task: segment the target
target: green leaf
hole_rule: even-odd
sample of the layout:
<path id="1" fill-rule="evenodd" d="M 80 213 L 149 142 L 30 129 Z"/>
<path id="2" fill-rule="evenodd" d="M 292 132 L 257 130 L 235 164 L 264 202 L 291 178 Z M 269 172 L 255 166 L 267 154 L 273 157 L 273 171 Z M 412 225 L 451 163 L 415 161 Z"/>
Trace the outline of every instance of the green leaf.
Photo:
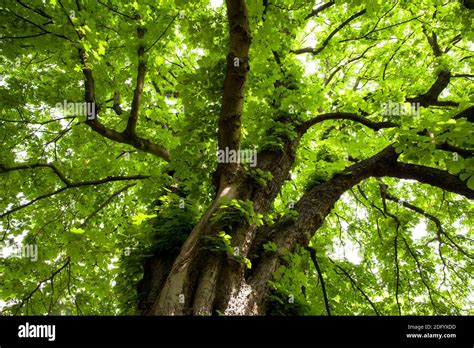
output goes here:
<path id="1" fill-rule="evenodd" d="M 74 227 L 70 229 L 70 232 L 73 233 L 77 234 L 81 234 L 85 233 L 85 230 L 81 228 L 76 228 Z"/>

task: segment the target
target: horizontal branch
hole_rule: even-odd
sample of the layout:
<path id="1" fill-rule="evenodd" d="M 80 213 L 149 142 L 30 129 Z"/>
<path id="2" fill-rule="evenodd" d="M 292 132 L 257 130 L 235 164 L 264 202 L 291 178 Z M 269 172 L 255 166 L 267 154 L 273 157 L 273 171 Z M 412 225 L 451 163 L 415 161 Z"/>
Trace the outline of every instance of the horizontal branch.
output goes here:
<path id="1" fill-rule="evenodd" d="M 428 32 L 425 25 L 423 25 L 423 32 L 426 37 L 435 57 L 439 57 L 443 55 L 443 52 L 438 42 L 436 32 L 432 31 L 430 36 Z"/>
<path id="2" fill-rule="evenodd" d="M 25 8 L 45 18 L 49 20 L 52 20 L 53 18 L 41 9 L 36 9 L 26 4 L 19 0 L 16 0 L 16 2 Z"/>
<path id="3" fill-rule="evenodd" d="M 341 113 L 332 113 L 322 114 L 315 117 L 303 123 L 297 127 L 298 132 L 301 134 L 314 125 L 327 120 L 349 120 L 360 123 L 374 130 L 379 130 L 383 128 L 388 128 L 399 127 L 399 124 L 392 122 L 388 121 L 380 122 L 375 122 L 357 114 L 340 112 Z"/>
<path id="4" fill-rule="evenodd" d="M 80 182 L 71 182 L 67 180 L 68 184 L 61 188 L 52 192 L 41 195 L 30 201 L 24 204 L 15 207 L 1 214 L 0 213 L 0 218 L 10 215 L 10 214 L 25 208 L 39 201 L 56 195 L 68 189 L 81 187 L 88 186 L 96 186 L 111 182 L 121 181 L 138 180 L 142 180 L 146 179 L 150 177 L 149 175 L 135 175 L 131 176 L 109 176 L 105 178 L 97 180 L 84 181 Z M 9 172 L 8 168 L 1 168 L 6 170 L 4 171 Z M 25 169 L 29 167 L 25 167 Z"/>
<path id="5" fill-rule="evenodd" d="M 350 120 L 364 125 L 371 129 L 377 131 L 384 128 L 391 128 L 400 127 L 400 124 L 389 121 L 382 121 L 380 122 L 372 121 L 363 116 L 351 113 L 338 112 L 340 113 L 332 113 L 322 114 L 302 123 L 298 126 L 296 128 L 299 134 L 303 134 L 311 127 L 316 124 L 329 120 Z M 439 150 L 451 152 L 455 152 L 464 157 L 472 157 L 474 154 L 474 150 L 466 149 L 453 145 L 445 141 L 445 142 L 436 144 L 435 147 Z M 453 118 L 467 117 L 467 111 L 456 116 Z M 418 135 L 425 136 L 429 136 L 429 132 L 419 132 Z"/>
<path id="6" fill-rule="evenodd" d="M 331 81 L 337 72 L 341 70 L 343 67 L 347 67 L 349 64 L 364 58 L 365 54 L 372 48 L 376 46 L 377 45 L 371 45 L 373 46 L 368 46 L 360 55 L 353 58 L 349 58 L 345 63 L 339 65 L 334 69 L 333 70 L 325 80 L 323 84 L 328 85 Z"/>
<path id="7" fill-rule="evenodd" d="M 474 122 L 474 106 L 471 106 L 466 109 L 462 111 L 454 116 L 452 118 L 456 120 L 461 118 L 465 118 L 470 122 Z"/>
<path id="8" fill-rule="evenodd" d="M 457 153 L 465 158 L 474 156 L 474 150 L 466 149 L 453 145 L 447 142 L 444 142 L 440 144 L 436 144 L 436 149 L 449 152 L 456 153 Z"/>
<path id="9" fill-rule="evenodd" d="M 169 152 L 166 148 L 160 145 L 154 143 L 149 140 L 140 137 L 135 134 L 131 134 L 123 132 L 118 132 L 101 124 L 97 119 L 93 120 L 87 120 L 85 123 L 91 127 L 94 131 L 103 136 L 113 141 L 130 145 L 141 151 L 153 154 L 163 159 L 168 162 L 171 160 Z"/>
<path id="10" fill-rule="evenodd" d="M 457 176 L 450 174 L 446 171 L 439 169 L 420 165 L 397 162 L 392 169 L 385 168 L 385 172 L 377 176 L 386 176 L 395 177 L 401 179 L 410 179 L 446 190 L 455 193 L 462 195 L 470 199 L 474 199 L 474 191 L 468 188 L 466 184 Z"/>
<path id="11" fill-rule="evenodd" d="M 144 52 L 146 53 L 147 52 L 155 46 L 155 44 L 161 40 L 167 32 L 169 28 L 170 28 L 172 24 L 179 15 L 179 13 L 175 15 L 165 29 L 151 45 L 147 48 L 146 48 Z"/>
<path id="12" fill-rule="evenodd" d="M 21 170 L 27 169 L 42 168 L 51 168 L 66 186 L 70 186 L 71 182 L 65 178 L 65 177 L 58 169 L 54 164 L 50 163 L 43 163 L 23 164 L 18 166 L 10 167 L 6 167 L 1 162 L 0 165 L 0 173 L 2 173 Z"/>

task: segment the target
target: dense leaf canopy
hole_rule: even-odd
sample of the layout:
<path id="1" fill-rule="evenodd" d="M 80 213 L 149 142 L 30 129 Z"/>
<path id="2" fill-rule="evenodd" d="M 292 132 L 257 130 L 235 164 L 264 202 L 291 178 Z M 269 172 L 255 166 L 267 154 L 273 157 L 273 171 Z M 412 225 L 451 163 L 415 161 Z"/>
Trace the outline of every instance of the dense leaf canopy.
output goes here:
<path id="1" fill-rule="evenodd" d="M 474 188 L 472 62 L 474 54 L 471 1 L 426 0 L 313 2 L 305 0 L 247 0 L 251 40 L 242 116 L 231 130 L 239 132 L 240 148 L 260 153 L 287 151 L 286 143 L 298 138 L 292 169 L 268 210 L 258 215 L 244 200 L 233 204 L 242 211 L 240 216 L 225 215 L 231 223 L 247 213 L 247 224 L 270 226 L 283 218 L 297 219 L 304 212 L 291 209 L 306 193 L 344 172 L 346 167 L 370 158 L 391 144 L 401 162 L 411 164 L 392 175 L 369 175 L 345 191 L 317 231 L 301 246 L 281 253 L 282 262 L 270 283 L 268 314 L 305 314 L 324 315 L 473 314 L 473 215 L 471 202 Z M 7 257 L 14 246 L 5 249 L 0 264 L 0 301 L 2 314 L 136 314 L 137 283 L 142 277 L 144 260 L 155 253 L 176 253 L 216 195 L 217 152 L 223 122 L 219 122 L 229 46 L 229 29 L 226 5 L 220 1 L 153 0 L 129 1 L 103 0 L 2 1 L 0 15 L 0 238 L 7 246 L 14 241 L 24 249 L 37 245 L 37 259 Z M 264 186 L 273 179 L 268 170 L 244 166 L 259 186 Z M 425 175 L 408 174 L 413 167 L 438 169 Z M 266 253 L 276 252 L 280 247 L 269 241 L 264 246 Z M 252 256 L 242 258 L 252 268 Z M 235 65 L 248 63 L 234 58 Z"/>

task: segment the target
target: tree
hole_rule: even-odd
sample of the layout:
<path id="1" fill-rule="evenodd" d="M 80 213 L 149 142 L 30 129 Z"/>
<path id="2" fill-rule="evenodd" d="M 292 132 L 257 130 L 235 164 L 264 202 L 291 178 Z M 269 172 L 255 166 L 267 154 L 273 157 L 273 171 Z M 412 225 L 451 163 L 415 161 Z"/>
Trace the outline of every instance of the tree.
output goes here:
<path id="1" fill-rule="evenodd" d="M 142 1 L 138 2 L 66 0 L 32 1 L 18 0 L 1 5 L 1 123 L 2 148 L 0 161 L 2 242 L 15 241 L 22 245 L 23 258 L 4 257 L 1 261 L 3 313 L 21 314 L 239 314 L 374 314 L 379 315 L 472 313 L 472 207 L 469 200 L 474 198 L 472 75 L 472 31 L 469 5 L 461 1 L 330 1 L 313 5 L 305 0 L 245 1 Z M 28 258 L 29 245 L 38 247 L 38 261 Z"/>

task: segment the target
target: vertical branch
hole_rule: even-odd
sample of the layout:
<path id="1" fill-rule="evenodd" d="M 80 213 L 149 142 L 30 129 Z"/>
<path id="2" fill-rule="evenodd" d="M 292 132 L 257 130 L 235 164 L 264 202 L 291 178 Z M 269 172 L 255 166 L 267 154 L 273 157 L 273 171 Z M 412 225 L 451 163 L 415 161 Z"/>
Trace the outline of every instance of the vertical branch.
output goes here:
<path id="1" fill-rule="evenodd" d="M 325 304 L 326 311 L 328 316 L 331 316 L 330 308 L 327 293 L 323 276 L 317 260 L 316 254 L 316 250 L 315 249 L 308 246 L 304 248 L 309 252 L 309 253 L 312 260 L 317 271 L 319 279 L 320 279 L 323 296 Z"/>
<path id="2" fill-rule="evenodd" d="M 132 135 L 135 134 L 136 125 L 137 123 L 140 106 L 141 99 L 143 91 L 146 69 L 145 57 L 144 56 L 145 52 L 145 48 L 143 42 L 145 31 L 145 27 L 138 27 L 137 32 L 137 36 L 139 43 L 137 51 L 138 59 L 138 65 L 136 85 L 132 102 L 130 114 L 125 132 Z"/>
<path id="3" fill-rule="evenodd" d="M 226 74 L 224 82 L 221 111 L 218 123 L 218 146 L 220 151 L 234 151 L 238 152 L 240 148 L 241 119 L 243 107 L 245 85 L 247 74 L 249 70 L 249 50 L 251 41 L 251 37 L 247 11 L 244 0 L 227 0 L 227 14 L 229 25 L 229 32 L 230 36 L 229 49 L 227 57 L 227 63 Z M 231 173 L 235 172 L 238 167 L 238 163 L 219 163 L 217 171 L 218 176 L 221 180 L 229 177 Z"/>

